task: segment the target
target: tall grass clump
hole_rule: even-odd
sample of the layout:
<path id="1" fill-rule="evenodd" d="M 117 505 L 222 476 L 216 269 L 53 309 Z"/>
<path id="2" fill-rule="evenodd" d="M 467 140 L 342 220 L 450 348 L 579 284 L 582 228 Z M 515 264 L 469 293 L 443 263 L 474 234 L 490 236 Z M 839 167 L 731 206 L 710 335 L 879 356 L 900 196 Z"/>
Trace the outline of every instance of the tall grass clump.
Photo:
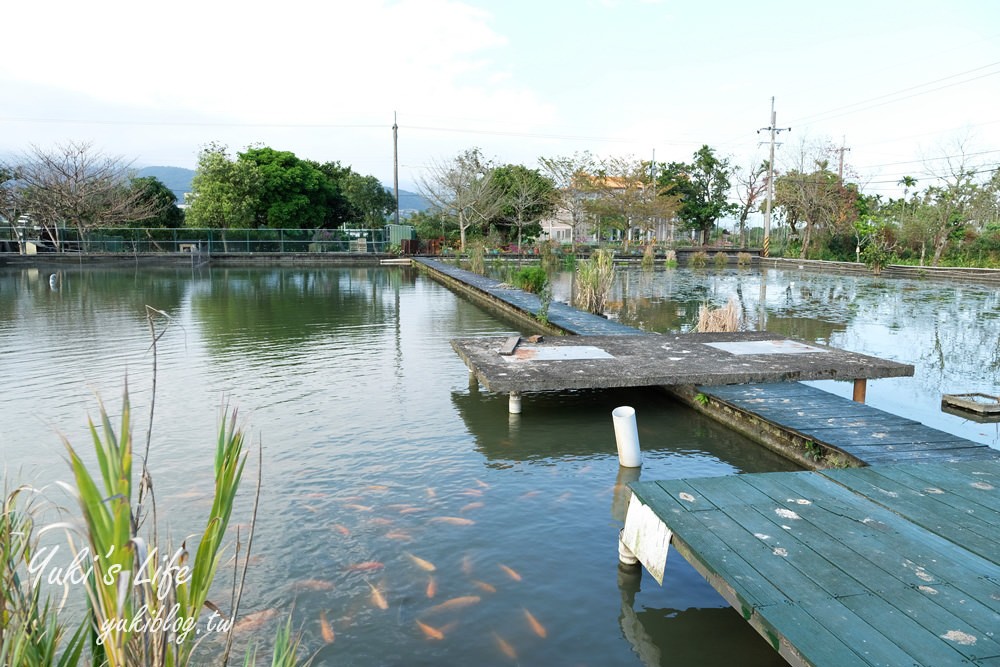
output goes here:
<path id="1" fill-rule="evenodd" d="M 641 262 L 641 266 L 642 270 L 649 271 L 654 268 L 655 258 L 655 250 L 653 245 L 650 244 L 645 247 Z"/>
<path id="2" fill-rule="evenodd" d="M 740 330 L 740 314 L 738 305 L 735 299 L 730 299 L 726 306 L 714 310 L 705 304 L 700 307 L 696 331 L 700 333 L 709 332 L 735 332 Z"/>
<path id="3" fill-rule="evenodd" d="M 470 243 L 467 248 L 469 267 L 472 272 L 482 275 L 485 275 L 485 246 L 481 243 Z"/>
<path id="4" fill-rule="evenodd" d="M 750 253 L 744 252 L 739 252 L 737 255 L 737 263 L 739 267 L 748 267 L 752 265 L 752 261 L 753 257 Z"/>
<path id="5" fill-rule="evenodd" d="M 709 257 L 707 253 L 703 251 L 698 251 L 689 255 L 689 265 L 693 268 L 705 268 L 707 265 Z"/>
<path id="6" fill-rule="evenodd" d="M 531 266 L 522 268 L 514 274 L 513 284 L 519 289 L 536 294 L 541 294 L 548 282 L 548 276 L 545 270 L 539 266 Z"/>
<path id="7" fill-rule="evenodd" d="M 29 666 L 172 667 L 228 663 L 256 519 L 256 498 L 244 552 L 237 550 L 231 592 L 225 602 L 208 598 L 225 550 L 223 543 L 245 467 L 244 432 L 238 427 L 236 411 L 224 411 L 214 447 L 214 478 L 211 507 L 194 545 L 188 537 L 178 546 L 159 537 L 152 475 L 146 466 L 152 431 L 146 430 L 145 456 L 135 457 L 131 408 L 127 386 L 123 393 L 120 421 L 116 427 L 100 402 L 98 425 L 88 418 L 88 428 L 96 465 L 89 469 L 78 449 L 63 437 L 74 486 L 60 483 L 75 499 L 81 515 L 37 528 L 34 510 L 19 501 L 27 487 L 6 495 L 0 523 L 0 584 L 0 664 Z M 80 590 L 86 608 L 83 619 L 73 632 L 62 625 L 56 608 L 40 599 L 40 583 L 52 580 L 53 572 L 68 594 Z M 39 536 L 53 529 L 64 532 L 73 562 L 67 569 L 48 562 L 58 553 L 53 547 L 39 564 L 32 561 Z M 207 611 L 212 611 L 213 630 L 225 643 L 221 656 L 194 658 L 199 643 L 199 625 L 208 626 Z M 298 639 L 283 638 L 280 627 L 273 651 L 274 665 L 297 662 Z M 149 319 L 153 340 L 153 398 L 149 417 L 152 424 L 155 389 L 156 334 L 151 313 Z M 253 653 L 248 651 L 243 664 L 253 664 Z M 74 580 L 66 577 L 77 568 L 81 575 Z"/>
<path id="8" fill-rule="evenodd" d="M 666 268 L 677 268 L 678 264 L 677 255 L 675 250 L 670 249 L 666 251 L 665 255 L 664 264 Z"/>
<path id="9" fill-rule="evenodd" d="M 721 269 L 726 267 L 729 259 L 727 253 L 719 251 L 713 255 L 713 263 L 717 269 Z"/>
<path id="10" fill-rule="evenodd" d="M 613 252 L 606 249 L 599 249 L 594 251 L 589 259 L 579 261 L 577 265 L 577 276 L 576 285 L 577 291 L 574 302 L 577 307 L 595 314 L 603 314 L 614 281 L 615 273 L 613 261 Z"/>

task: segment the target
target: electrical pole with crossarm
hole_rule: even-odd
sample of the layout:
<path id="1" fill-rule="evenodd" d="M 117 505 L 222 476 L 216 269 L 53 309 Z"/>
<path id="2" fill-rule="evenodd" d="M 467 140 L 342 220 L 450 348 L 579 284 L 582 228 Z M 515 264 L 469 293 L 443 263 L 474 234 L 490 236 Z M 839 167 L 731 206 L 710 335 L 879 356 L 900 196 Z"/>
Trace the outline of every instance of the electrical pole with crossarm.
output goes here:
<path id="1" fill-rule="evenodd" d="M 791 127 L 785 128 L 776 128 L 776 113 L 774 107 L 774 98 L 772 95 L 771 102 L 771 107 L 770 126 L 758 130 L 758 132 L 767 131 L 770 133 L 770 143 L 768 168 L 767 191 L 764 230 L 763 247 L 762 252 L 764 257 L 769 257 L 770 241 L 770 228 L 773 196 L 774 196 L 773 180 L 774 170 L 774 154 L 776 134 L 782 131 L 790 131 Z"/>

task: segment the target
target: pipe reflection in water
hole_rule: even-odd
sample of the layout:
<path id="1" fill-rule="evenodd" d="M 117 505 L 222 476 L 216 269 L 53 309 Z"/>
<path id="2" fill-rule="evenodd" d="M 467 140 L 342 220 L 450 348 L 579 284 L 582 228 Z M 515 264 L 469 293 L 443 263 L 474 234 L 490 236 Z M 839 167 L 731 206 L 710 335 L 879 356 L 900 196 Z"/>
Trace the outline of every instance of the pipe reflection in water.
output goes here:
<path id="1" fill-rule="evenodd" d="M 618 620 L 623 635 L 643 664 L 648 667 L 658 667 L 662 664 L 660 650 L 644 627 L 642 621 L 634 609 L 636 595 L 641 589 L 642 567 L 629 567 L 619 565 L 617 573 L 617 582 L 621 597 L 621 609 Z"/>
<path id="2" fill-rule="evenodd" d="M 624 523 L 628 507 L 632 492 L 628 485 L 639 480 L 642 468 L 636 467 L 629 467 L 619 466 L 618 472 L 614 489 L 611 512 L 613 517 L 616 522 Z"/>

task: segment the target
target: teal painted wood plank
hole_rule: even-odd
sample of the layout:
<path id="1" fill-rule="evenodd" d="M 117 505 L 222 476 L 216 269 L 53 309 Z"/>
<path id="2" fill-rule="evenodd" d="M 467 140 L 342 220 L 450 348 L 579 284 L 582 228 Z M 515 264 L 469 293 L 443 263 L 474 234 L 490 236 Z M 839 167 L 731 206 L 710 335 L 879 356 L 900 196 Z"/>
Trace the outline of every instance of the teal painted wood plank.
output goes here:
<path id="1" fill-rule="evenodd" d="M 786 639 L 812 664 L 839 667 L 843 665 L 865 665 L 871 667 L 924 667 L 925 663 L 909 653 L 852 611 L 840 600 L 828 599 L 799 604 L 777 605 L 762 611 L 762 615 L 768 623 L 782 630 Z"/>
<path id="2" fill-rule="evenodd" d="M 979 508 L 1000 513 L 1000 461 L 995 460 L 990 462 L 953 464 L 937 466 L 907 465 L 894 466 L 888 471 L 880 471 L 881 474 L 893 477 L 913 488 L 936 495 L 943 488 L 948 488 L 948 498 L 958 497 L 968 502 L 970 511 L 983 511 Z"/>
<path id="3" fill-rule="evenodd" d="M 890 509 L 865 499 L 860 516 L 856 504 L 850 501 L 852 496 L 860 497 L 849 488 L 843 487 L 838 491 L 832 488 L 840 485 L 818 472 L 775 475 L 769 475 L 771 484 L 782 484 L 789 495 L 798 494 L 813 501 L 819 512 L 805 513 L 806 519 L 824 528 L 833 536 L 841 536 L 844 542 L 859 552 L 859 556 L 877 563 L 907 585 L 916 587 L 926 584 L 966 581 L 970 589 L 980 586 L 977 578 L 1000 577 L 1000 565 L 984 557 L 965 550 L 946 538 L 931 533 Z M 765 476 L 752 475 L 747 477 L 755 480 Z"/>
<path id="4" fill-rule="evenodd" d="M 905 487 L 879 474 L 876 468 L 857 468 L 848 470 L 824 471 L 825 475 L 854 490 L 870 497 L 876 502 L 893 510 L 923 528 L 989 560 L 998 559 L 995 517 L 991 520 L 966 513 L 934 500 L 932 494 L 921 494 Z"/>
<path id="5" fill-rule="evenodd" d="M 908 652 L 919 657 L 923 665 L 934 666 L 956 665 L 982 657 L 997 655 L 1000 648 L 992 638 L 978 635 L 976 629 L 938 607 L 925 607 L 919 603 L 920 593 L 902 590 L 898 599 L 890 601 L 874 595 L 854 596 L 842 599 L 844 604 L 877 630 L 892 638 L 897 645 L 905 646 Z"/>

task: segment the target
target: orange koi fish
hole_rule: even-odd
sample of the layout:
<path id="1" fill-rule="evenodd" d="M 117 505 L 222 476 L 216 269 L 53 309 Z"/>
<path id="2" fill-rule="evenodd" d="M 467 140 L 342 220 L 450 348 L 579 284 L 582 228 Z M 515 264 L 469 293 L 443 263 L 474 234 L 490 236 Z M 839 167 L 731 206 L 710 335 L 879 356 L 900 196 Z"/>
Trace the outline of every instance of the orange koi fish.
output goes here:
<path id="1" fill-rule="evenodd" d="M 334 585 L 332 582 L 316 579 L 306 579 L 293 583 L 293 589 L 298 590 L 327 591 L 334 589 Z"/>
<path id="2" fill-rule="evenodd" d="M 425 509 L 421 507 L 414 507 L 406 507 L 399 510 L 399 513 L 404 515 L 419 512 L 425 511 Z"/>
<path id="3" fill-rule="evenodd" d="M 429 625 L 425 624 L 418 620 L 415 620 L 416 624 L 427 638 L 434 640 L 443 640 L 445 636 L 442 631 Z"/>
<path id="4" fill-rule="evenodd" d="M 475 479 L 476 484 L 480 486 L 482 488 L 487 489 L 491 488 L 489 484 L 481 480 L 477 479 Z"/>
<path id="5" fill-rule="evenodd" d="M 389 539 L 404 541 L 412 541 L 412 536 L 408 533 L 404 531 L 398 530 L 394 530 L 386 533 L 385 537 Z"/>
<path id="6" fill-rule="evenodd" d="M 477 580 L 473 580 L 472 583 L 477 587 L 485 592 L 491 593 L 495 593 L 497 589 L 492 585 L 488 583 L 481 581 Z"/>
<path id="7" fill-rule="evenodd" d="M 483 507 L 485 503 L 476 501 L 478 502 L 471 502 L 463 506 L 459 511 L 462 513 Z"/>
<path id="8" fill-rule="evenodd" d="M 375 517 L 370 520 L 370 523 L 374 525 L 383 526 L 389 525 L 393 523 L 392 519 L 381 517 Z"/>
<path id="9" fill-rule="evenodd" d="M 278 614 L 277 609 L 266 609 L 249 614 L 236 621 L 233 627 L 234 632 L 254 631 L 259 629 Z"/>
<path id="10" fill-rule="evenodd" d="M 525 499 L 525 498 L 529 498 L 537 496 L 540 492 L 541 491 L 535 490 L 531 490 L 521 494 L 520 498 Z"/>
<path id="11" fill-rule="evenodd" d="M 437 591 L 436 579 L 432 576 L 429 578 L 425 593 L 427 598 L 434 598 Z"/>
<path id="12" fill-rule="evenodd" d="M 478 489 L 469 488 L 459 493 L 459 495 L 464 495 L 468 496 L 479 497 L 483 496 L 483 491 Z"/>
<path id="13" fill-rule="evenodd" d="M 481 601 L 481 597 L 477 596 L 463 596 L 450 599 L 444 602 L 429 608 L 425 611 L 425 614 L 432 614 L 444 611 L 458 609 L 476 604 Z"/>
<path id="14" fill-rule="evenodd" d="M 325 643 L 332 644 L 335 640 L 335 635 L 331 625 L 330 624 L 327 619 L 325 611 L 320 613 L 320 623 L 321 635 Z"/>
<path id="15" fill-rule="evenodd" d="M 378 570 L 384 568 L 384 563 L 377 561 L 366 561 L 349 565 L 345 568 L 347 571 L 358 572 L 364 572 Z"/>
<path id="16" fill-rule="evenodd" d="M 461 564 L 461 571 L 466 575 L 470 575 L 472 571 L 472 560 L 469 554 L 465 554 L 462 559 Z"/>
<path id="17" fill-rule="evenodd" d="M 358 511 L 365 512 L 372 511 L 374 507 L 352 503 L 346 503 L 344 507 Z"/>
<path id="18" fill-rule="evenodd" d="M 436 570 L 436 568 L 434 564 L 426 560 L 416 556 L 408 552 L 404 553 L 420 568 L 428 572 L 432 572 Z"/>
<path id="19" fill-rule="evenodd" d="M 381 610 L 387 610 L 389 606 L 387 601 L 383 594 L 373 585 L 369 582 L 368 584 L 372 590 L 371 599 L 373 604 Z"/>
<path id="20" fill-rule="evenodd" d="M 351 532 L 347 527 L 340 523 L 336 523 L 333 527 L 335 529 L 342 535 L 346 537 L 346 536 L 350 536 Z"/>
<path id="21" fill-rule="evenodd" d="M 502 638 L 496 633 L 494 631 L 493 635 L 500 650 L 505 656 L 512 660 L 517 660 L 517 653 L 513 646 Z"/>
<path id="22" fill-rule="evenodd" d="M 547 631 L 543 625 L 526 609 L 523 609 L 524 613 L 529 625 L 534 633 L 541 638 L 547 638 Z"/>
<path id="23" fill-rule="evenodd" d="M 521 575 L 517 572 L 511 568 L 503 564 L 499 564 L 499 568 L 505 572 L 509 577 L 515 581 L 521 581 L 522 579 Z"/>
<path id="24" fill-rule="evenodd" d="M 439 517 L 430 518 L 430 522 L 437 523 L 445 523 L 453 525 L 466 526 L 475 524 L 475 521 L 466 518 L 446 516 Z"/>
<path id="25" fill-rule="evenodd" d="M 426 490 L 426 494 L 429 499 L 437 498 L 436 497 L 436 492 L 434 488 L 429 486 Z"/>

